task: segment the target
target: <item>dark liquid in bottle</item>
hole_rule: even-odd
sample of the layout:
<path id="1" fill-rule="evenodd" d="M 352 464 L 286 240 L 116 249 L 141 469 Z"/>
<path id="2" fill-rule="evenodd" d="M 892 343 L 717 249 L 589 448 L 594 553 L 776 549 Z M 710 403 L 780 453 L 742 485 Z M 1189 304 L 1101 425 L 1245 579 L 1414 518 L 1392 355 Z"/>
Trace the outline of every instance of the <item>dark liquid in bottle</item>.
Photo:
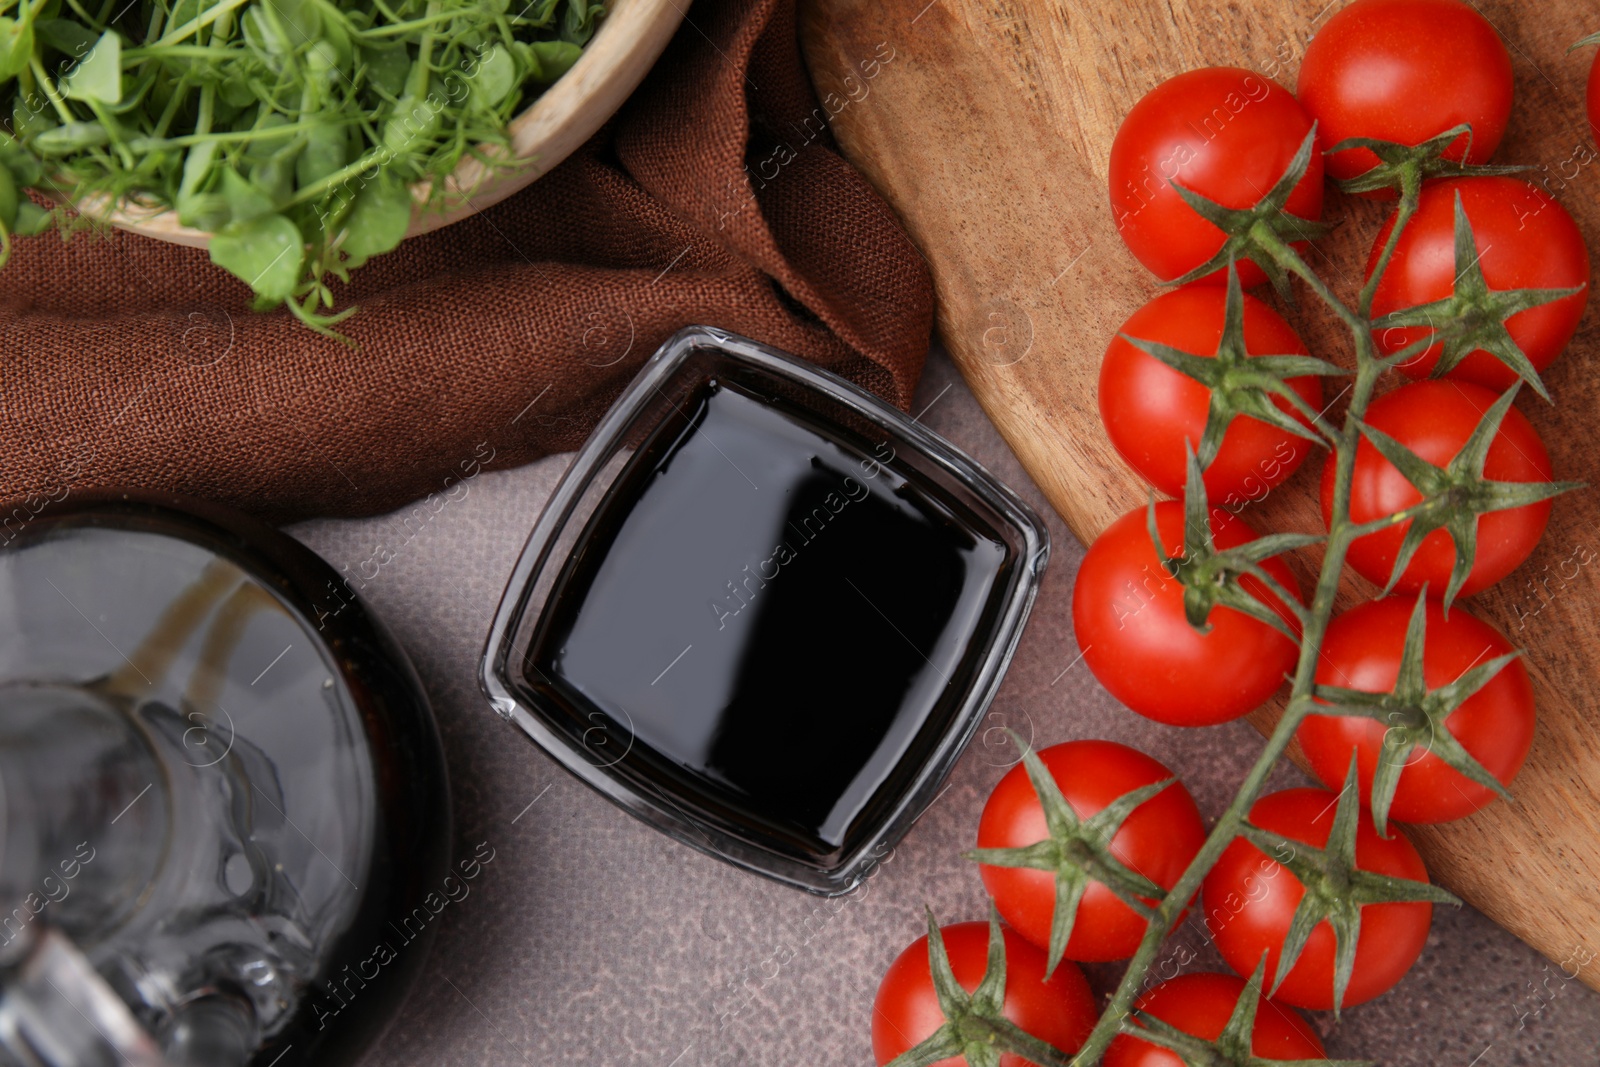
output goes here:
<path id="1" fill-rule="evenodd" d="M 567 715 L 572 736 L 605 743 L 595 754 L 623 775 L 725 831 L 826 868 L 874 824 L 936 742 L 975 663 L 963 661 L 973 634 L 990 623 L 1007 549 L 975 517 L 894 470 L 888 446 L 840 438 L 782 402 L 748 395 L 737 385 L 712 381 L 699 389 L 637 451 L 585 530 L 582 545 L 565 566 L 524 664 L 527 683 Z"/>

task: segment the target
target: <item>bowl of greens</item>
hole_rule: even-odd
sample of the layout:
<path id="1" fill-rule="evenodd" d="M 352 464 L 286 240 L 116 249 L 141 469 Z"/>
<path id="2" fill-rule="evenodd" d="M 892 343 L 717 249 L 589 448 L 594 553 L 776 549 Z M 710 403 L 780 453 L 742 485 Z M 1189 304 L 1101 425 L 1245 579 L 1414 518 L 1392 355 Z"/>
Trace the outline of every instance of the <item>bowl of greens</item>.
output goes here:
<path id="1" fill-rule="evenodd" d="M 41 233 L 62 220 L 22 194 L 29 187 L 93 220 L 161 239 L 210 249 L 211 260 L 251 286 L 262 309 L 285 304 L 306 324 L 327 331 L 343 316 L 328 285 L 406 238 L 465 217 L 519 190 L 560 162 L 603 124 L 636 87 L 680 24 L 689 0 L 0 0 L 0 264 L 16 236 Z"/>

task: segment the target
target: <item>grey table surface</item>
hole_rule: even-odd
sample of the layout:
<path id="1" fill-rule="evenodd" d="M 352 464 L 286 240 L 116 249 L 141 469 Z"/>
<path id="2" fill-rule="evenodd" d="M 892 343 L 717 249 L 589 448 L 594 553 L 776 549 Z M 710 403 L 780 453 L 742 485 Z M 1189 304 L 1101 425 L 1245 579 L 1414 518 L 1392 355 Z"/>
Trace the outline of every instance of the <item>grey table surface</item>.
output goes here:
<path id="1" fill-rule="evenodd" d="M 434 703 L 450 770 L 458 859 L 486 844 L 494 856 L 464 897 L 440 914 L 436 943 L 405 1008 L 364 1065 L 502 1065 L 559 1063 L 651 1067 L 872 1063 L 868 1026 L 876 983 L 891 960 L 922 931 L 924 902 L 945 922 L 985 917 L 985 898 L 976 872 L 959 854 L 971 845 L 984 797 L 1016 757 L 998 729 L 979 734 L 938 798 L 883 865 L 854 894 L 825 901 L 739 871 L 647 828 L 571 777 L 487 706 L 476 685 L 477 662 L 497 600 L 528 531 L 567 463 L 559 455 L 517 470 L 484 474 L 424 523 L 403 523 L 403 513 L 355 521 L 318 520 L 289 529 L 338 568 L 384 560 L 364 594 L 408 649 Z M 1600 998 L 1471 908 L 1440 908 L 1423 957 L 1396 990 L 1335 1020 L 1327 1012 L 1310 1015 L 1333 1055 L 1400 1065 L 1595 1067 L 1600 1061 Z M 933 353 L 915 405 L 923 422 L 979 459 L 1049 518 L 1055 551 L 1020 648 L 990 712 L 989 727 L 1013 727 L 1040 746 L 1074 738 L 1111 738 L 1147 751 L 1179 773 L 1207 814 L 1222 810 L 1262 742 L 1243 722 L 1194 732 L 1153 724 L 1117 705 L 1079 661 L 1071 620 L 1071 591 L 1083 548 L 1056 517 L 943 354 Z M 1174 936 L 1202 969 L 1224 969 L 1193 919 Z M 1088 973 L 1101 994 L 1113 986 L 1118 969 L 1099 965 Z M 1306 782 L 1295 768 L 1278 771 L 1279 787 Z"/>

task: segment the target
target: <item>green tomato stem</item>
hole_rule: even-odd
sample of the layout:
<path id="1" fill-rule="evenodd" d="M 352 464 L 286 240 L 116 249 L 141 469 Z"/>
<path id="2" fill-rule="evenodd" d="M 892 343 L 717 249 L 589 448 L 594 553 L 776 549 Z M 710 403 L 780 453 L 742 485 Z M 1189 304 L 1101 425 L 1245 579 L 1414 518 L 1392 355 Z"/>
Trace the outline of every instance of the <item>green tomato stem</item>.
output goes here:
<path id="1" fill-rule="evenodd" d="M 1347 414 L 1334 440 L 1335 484 L 1325 553 L 1309 610 L 1305 614 L 1300 650 L 1287 707 L 1237 792 L 1187 869 L 1163 898 L 1121 980 L 1087 1040 L 1072 1061 L 1073 1067 L 1096 1065 L 1113 1039 L 1122 1031 L 1158 951 L 1222 854 L 1236 837 L 1266 782 L 1306 717 L 1315 713 L 1315 679 L 1321 647 L 1331 620 L 1348 549 L 1359 534 L 1370 531 L 1351 522 L 1350 505 L 1355 458 L 1360 439 L 1359 425 L 1385 367 L 1377 356 L 1371 331 L 1370 296 L 1365 294 L 1359 311 L 1344 305 L 1293 249 L 1272 235 L 1265 246 L 1283 268 L 1295 274 L 1335 312 L 1350 330 L 1356 358 L 1355 379 Z M 1367 286 L 1372 290 L 1389 263 L 1393 248 L 1415 211 L 1421 184 L 1417 181 L 1403 191 L 1392 234 Z"/>
<path id="2" fill-rule="evenodd" d="M 1401 235 L 1413 216 L 1419 203 L 1422 178 L 1420 166 L 1414 163 L 1406 166 L 1402 172 L 1402 191 L 1393 226 L 1371 274 L 1360 294 L 1358 306 L 1360 315 L 1370 318 L 1376 291 L 1398 245 Z"/>

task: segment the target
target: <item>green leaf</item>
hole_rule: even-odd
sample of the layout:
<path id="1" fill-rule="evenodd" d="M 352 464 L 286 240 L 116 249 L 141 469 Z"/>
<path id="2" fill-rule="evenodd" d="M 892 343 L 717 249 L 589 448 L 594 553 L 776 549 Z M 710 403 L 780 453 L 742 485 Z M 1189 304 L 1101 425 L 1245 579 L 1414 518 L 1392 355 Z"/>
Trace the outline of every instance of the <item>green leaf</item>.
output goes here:
<path id="1" fill-rule="evenodd" d="M 89 52 L 80 59 L 62 81 L 62 88 L 68 98 L 111 105 L 119 104 L 122 99 L 121 45 L 119 35 L 113 30 L 107 30 L 99 38 Z"/>
<path id="2" fill-rule="evenodd" d="M 404 237 L 411 220 L 413 201 L 408 187 L 391 173 L 383 172 L 363 187 L 356 196 L 345 222 L 346 235 L 341 248 L 350 261 L 347 265 L 354 268 L 374 256 L 393 250 Z"/>
<path id="3" fill-rule="evenodd" d="M 218 86 L 218 94 L 222 102 L 233 108 L 244 109 L 257 100 L 256 91 L 249 79 L 247 71 L 240 66 L 234 65 L 230 67 Z"/>
<path id="4" fill-rule="evenodd" d="M 33 21 L 25 16 L 21 21 L 8 17 L 0 17 L 0 82 L 14 78 L 27 69 L 34 53 L 35 37 Z"/>
<path id="5" fill-rule="evenodd" d="M 560 34 L 563 43 L 570 42 L 576 47 L 587 43 L 593 35 L 596 25 L 604 10 L 604 5 L 599 2 L 590 3 L 589 0 L 569 0 Z"/>
<path id="6" fill-rule="evenodd" d="M 471 75 L 473 91 L 479 94 L 486 103 L 492 106 L 498 104 L 514 91 L 518 82 L 516 65 L 510 53 L 504 48 L 497 44 L 487 50 L 479 60 Z"/>
<path id="7" fill-rule="evenodd" d="M 281 215 L 274 214 L 231 223 L 213 237 L 210 247 L 211 261 L 244 281 L 265 301 L 282 301 L 291 295 L 300 279 L 305 250 L 300 232 L 290 220 Z"/>
<path id="8" fill-rule="evenodd" d="M 15 140 L 0 133 L 0 164 L 10 171 L 19 187 L 27 187 L 36 185 L 43 179 L 43 170 L 38 160 Z"/>
<path id="9" fill-rule="evenodd" d="M 523 7 L 515 20 L 520 24 L 540 28 L 547 26 L 553 19 L 562 0 L 534 0 Z"/>
<path id="10" fill-rule="evenodd" d="M 56 227 L 56 216 L 54 212 L 45 209 L 24 198 L 20 200 L 16 225 L 13 231 L 18 236 L 35 236 Z"/>
<path id="11" fill-rule="evenodd" d="M 564 41 L 541 41 L 525 45 L 525 53 L 530 80 L 542 84 L 548 84 L 557 80 L 571 68 L 582 54 L 581 46 Z"/>
<path id="12" fill-rule="evenodd" d="M 316 0 L 272 0 L 272 12 L 281 23 L 287 38 L 293 42 L 305 43 L 316 42 L 323 34 L 323 21 Z"/>
<path id="13" fill-rule="evenodd" d="M 305 146 L 296 163 L 296 180 L 300 186 L 310 185 L 340 170 L 347 162 L 347 136 L 344 130 L 330 123 L 318 123 L 305 134 Z"/>
<path id="14" fill-rule="evenodd" d="M 60 158 L 82 150 L 104 146 L 110 142 L 109 132 L 99 122 L 71 122 L 45 130 L 32 138 L 31 146 L 40 155 L 47 158 Z"/>
<path id="15" fill-rule="evenodd" d="M 295 43 L 289 39 L 281 21 L 273 16 L 271 5 L 253 5 L 247 9 L 241 21 L 244 39 L 249 47 L 272 72 L 281 73 L 286 69 L 295 51 Z"/>
<path id="16" fill-rule="evenodd" d="M 251 184 L 261 191 L 275 207 L 286 203 L 293 194 L 297 169 L 297 160 L 304 146 L 304 138 L 297 137 L 291 140 L 272 142 L 278 145 L 278 150 L 263 158 L 251 168 L 250 177 Z"/>
<path id="17" fill-rule="evenodd" d="M 10 170 L 0 165 L 0 229 L 10 233 L 15 229 L 18 215 L 20 196 L 18 185 Z"/>
<path id="18" fill-rule="evenodd" d="M 384 48 L 364 44 L 361 50 L 367 81 L 389 99 L 397 99 L 404 91 L 412 63 L 405 46 Z"/>
<path id="19" fill-rule="evenodd" d="M 35 25 L 36 35 L 44 44 L 74 59 L 85 55 L 91 50 L 97 39 L 96 34 L 79 22 L 69 19 L 39 19 Z"/>
<path id="20" fill-rule="evenodd" d="M 271 197 L 253 183 L 230 168 L 222 172 L 219 192 L 228 206 L 230 219 L 235 222 L 243 222 L 275 213 L 277 209 Z"/>
<path id="21" fill-rule="evenodd" d="M 408 95 L 402 97 L 384 124 L 382 144 L 395 157 L 405 157 L 415 152 L 429 141 L 440 122 L 443 105 L 432 97 L 416 97 Z"/>

